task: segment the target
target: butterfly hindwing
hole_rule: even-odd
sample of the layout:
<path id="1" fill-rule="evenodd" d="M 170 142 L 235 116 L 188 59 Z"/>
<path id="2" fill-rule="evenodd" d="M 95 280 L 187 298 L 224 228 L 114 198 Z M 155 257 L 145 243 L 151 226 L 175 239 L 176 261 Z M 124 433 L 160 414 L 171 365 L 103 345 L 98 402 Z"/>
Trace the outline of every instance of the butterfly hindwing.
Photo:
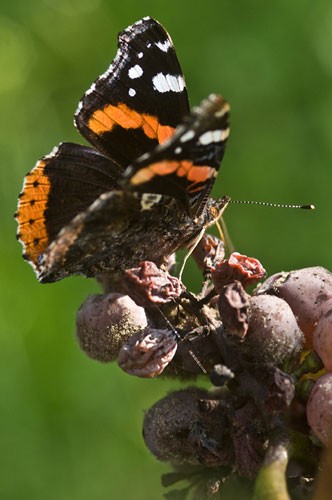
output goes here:
<path id="1" fill-rule="evenodd" d="M 190 244 L 201 231 L 201 223 L 195 224 L 184 210 L 179 210 L 175 199 L 170 199 L 165 203 L 161 202 L 154 205 L 152 210 L 145 209 L 146 201 L 133 193 L 121 189 L 104 193 L 86 210 L 80 213 L 66 226 L 59 233 L 56 238 L 39 258 L 38 263 L 38 279 L 43 283 L 52 282 L 74 274 L 83 274 L 88 277 L 106 275 L 113 277 L 120 275 L 126 269 L 137 266 L 141 262 L 145 260 L 151 260 L 159 266 L 166 263 L 166 257 L 178 249 Z"/>
<path id="2" fill-rule="evenodd" d="M 121 169 L 109 159 L 99 153 L 94 149 L 72 143 L 62 143 L 48 155 L 39 160 L 34 168 L 25 177 L 22 191 L 19 196 L 18 210 L 15 215 L 18 222 L 18 231 L 17 236 L 24 248 L 24 256 L 34 267 L 38 267 L 38 258 L 55 238 L 59 231 L 64 227 L 79 213 L 87 209 L 94 200 L 102 193 L 116 188 L 122 175 Z"/>

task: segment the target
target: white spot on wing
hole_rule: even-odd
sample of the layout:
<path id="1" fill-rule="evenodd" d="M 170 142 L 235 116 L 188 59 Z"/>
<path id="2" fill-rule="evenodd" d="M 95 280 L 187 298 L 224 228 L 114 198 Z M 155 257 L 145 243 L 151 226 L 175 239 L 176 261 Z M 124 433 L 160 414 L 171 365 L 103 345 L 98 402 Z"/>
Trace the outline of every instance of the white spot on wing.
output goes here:
<path id="1" fill-rule="evenodd" d="M 204 133 L 199 137 L 199 138 L 198 142 L 203 145 L 207 145 L 212 143 L 215 142 L 213 138 L 213 133 L 212 131 L 208 131 Z"/>
<path id="2" fill-rule="evenodd" d="M 190 140 L 195 136 L 195 132 L 193 130 L 189 130 L 180 138 L 180 142 L 184 143 Z"/>
<path id="3" fill-rule="evenodd" d="M 152 80 L 154 89 L 161 93 L 170 92 L 168 91 L 177 92 L 182 92 L 185 87 L 185 83 L 184 79 L 182 75 L 175 75 L 159 73 L 154 76 Z"/>
<path id="4" fill-rule="evenodd" d="M 175 154 L 180 154 L 182 151 L 182 147 L 176 147 L 175 150 Z"/>
<path id="5" fill-rule="evenodd" d="M 130 88 L 128 92 L 129 96 L 134 97 L 136 94 L 136 90 L 134 88 Z"/>
<path id="6" fill-rule="evenodd" d="M 75 116 L 77 116 L 81 111 L 83 107 L 83 102 L 81 101 L 79 101 L 77 108 L 75 112 Z M 74 123 L 75 125 L 75 122 Z"/>
<path id="7" fill-rule="evenodd" d="M 165 76 L 161 73 L 159 73 L 155 76 L 154 76 L 152 80 L 154 89 L 162 93 L 168 92 L 170 90 Z"/>
<path id="8" fill-rule="evenodd" d="M 143 24 L 143 22 L 148 20 L 150 18 L 145 17 L 137 21 L 133 24 L 127 27 L 124 31 L 127 32 L 131 32 L 134 27 L 139 26 L 142 24 Z"/>
<path id="9" fill-rule="evenodd" d="M 222 141 L 226 140 L 229 136 L 230 132 L 230 129 L 228 128 L 221 131 L 221 139 Z"/>
<path id="10" fill-rule="evenodd" d="M 169 40 L 167 40 L 163 42 L 159 42 L 155 43 L 155 44 L 161 51 L 166 52 L 170 49 L 172 45 L 171 44 Z"/>
<path id="11" fill-rule="evenodd" d="M 141 199 L 141 209 L 144 210 L 150 210 L 155 204 L 160 202 L 162 195 L 160 194 L 147 193 L 143 193 Z"/>
<path id="12" fill-rule="evenodd" d="M 149 158 L 150 154 L 151 153 L 145 153 L 139 157 L 140 160 L 144 160 L 144 161 Z"/>
<path id="13" fill-rule="evenodd" d="M 204 133 L 200 136 L 198 142 L 203 145 L 208 145 L 208 144 L 221 142 L 227 138 L 229 133 L 229 129 L 224 129 L 226 130 L 211 130 Z"/>
<path id="14" fill-rule="evenodd" d="M 137 55 L 140 60 L 143 56 L 143 52 L 139 52 Z"/>
<path id="15" fill-rule="evenodd" d="M 128 74 L 131 79 L 135 79 L 141 77 L 143 74 L 143 70 L 140 65 L 135 65 L 128 70 Z"/>
<path id="16" fill-rule="evenodd" d="M 90 88 L 86 91 L 85 95 L 89 95 L 95 91 L 96 87 L 95 83 L 93 83 Z"/>
<path id="17" fill-rule="evenodd" d="M 50 153 L 46 155 L 42 158 L 47 159 L 48 159 L 52 158 L 57 155 L 59 148 L 59 147 L 61 144 L 59 146 L 55 146 Z"/>
<path id="18" fill-rule="evenodd" d="M 223 106 L 220 110 L 215 112 L 214 115 L 215 117 L 220 118 L 224 116 L 224 115 L 230 111 L 230 107 L 228 103 L 226 101 Z"/>

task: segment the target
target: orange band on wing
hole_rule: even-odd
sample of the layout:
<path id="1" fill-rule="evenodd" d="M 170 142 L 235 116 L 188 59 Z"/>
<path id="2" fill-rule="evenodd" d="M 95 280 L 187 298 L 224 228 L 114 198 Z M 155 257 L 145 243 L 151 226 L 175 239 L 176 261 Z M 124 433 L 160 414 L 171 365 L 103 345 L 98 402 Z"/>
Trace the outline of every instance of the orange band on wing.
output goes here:
<path id="1" fill-rule="evenodd" d="M 50 183 L 48 177 L 44 175 L 45 161 L 40 160 L 35 167 L 25 178 L 23 189 L 19 197 L 18 210 L 16 214 L 16 219 L 18 223 L 18 237 L 24 246 L 25 257 L 34 264 L 36 264 L 38 256 L 45 250 L 49 243 L 45 223 L 45 212 L 47 205 L 50 189 Z"/>
<path id="2" fill-rule="evenodd" d="M 144 167 L 139 170 L 131 177 L 130 182 L 133 185 L 138 185 L 143 184 L 149 181 L 154 177 L 158 175 L 162 176 L 170 174 L 177 171 L 179 167 L 179 161 L 161 161 L 163 162 L 153 163 L 146 167 Z"/>
<path id="3" fill-rule="evenodd" d="M 215 170 L 214 168 L 206 166 L 195 166 L 195 165 L 188 171 L 187 176 L 188 180 L 193 182 L 196 183 L 200 182 L 204 182 L 214 176 Z"/>
<path id="4" fill-rule="evenodd" d="M 141 114 L 130 108 L 125 103 L 120 103 L 118 106 L 108 105 L 101 109 L 96 110 L 89 119 L 88 126 L 92 131 L 98 135 L 111 131 L 114 126 L 119 126 L 125 129 L 137 129 L 142 128 L 146 136 L 152 139 L 156 139 L 160 144 L 164 142 L 173 135 L 175 128 L 165 125 L 160 125 L 157 118 L 154 116 L 146 114 Z"/>
<path id="5" fill-rule="evenodd" d="M 181 161 L 168 161 L 166 160 L 161 162 L 151 164 L 138 170 L 132 177 L 130 181 L 132 185 L 139 185 L 147 182 L 157 175 L 163 176 L 174 173 L 179 177 L 186 177 L 188 181 L 193 183 L 193 185 L 197 183 L 204 182 L 208 179 L 214 176 L 215 172 L 214 168 L 207 166 L 199 166 L 195 165 L 190 161 L 183 160 Z"/>

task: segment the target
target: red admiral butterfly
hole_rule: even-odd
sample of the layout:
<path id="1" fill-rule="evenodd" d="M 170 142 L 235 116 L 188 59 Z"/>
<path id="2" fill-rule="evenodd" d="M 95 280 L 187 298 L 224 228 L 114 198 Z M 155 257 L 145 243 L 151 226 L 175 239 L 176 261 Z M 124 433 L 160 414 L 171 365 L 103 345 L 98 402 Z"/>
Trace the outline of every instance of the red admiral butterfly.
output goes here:
<path id="1" fill-rule="evenodd" d="M 227 203 L 229 198 L 214 200 L 209 197 L 224 151 L 229 132 L 229 105 L 222 97 L 212 94 L 190 113 L 185 82 L 171 39 L 165 30 L 157 21 L 147 17 L 130 26 L 119 34 L 118 51 L 109 69 L 96 80 L 82 98 L 75 115 L 75 124 L 81 134 L 92 144 L 93 148 L 72 143 L 62 143 L 38 162 L 25 179 L 16 215 L 19 227 L 17 236 L 24 248 L 23 256 L 34 268 L 41 283 L 56 281 L 72 274 L 95 276 L 134 267 L 139 261 L 150 260 L 161 266 L 169 255 L 178 249 L 192 245 L 206 227 L 214 223 Z"/>

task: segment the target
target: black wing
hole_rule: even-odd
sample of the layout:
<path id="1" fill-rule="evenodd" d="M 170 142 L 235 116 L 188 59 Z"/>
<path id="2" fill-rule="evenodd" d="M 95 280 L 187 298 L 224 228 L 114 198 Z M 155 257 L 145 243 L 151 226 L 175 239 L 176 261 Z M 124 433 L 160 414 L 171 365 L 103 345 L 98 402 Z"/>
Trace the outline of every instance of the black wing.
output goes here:
<path id="1" fill-rule="evenodd" d="M 119 34 L 117 54 L 107 71 L 96 80 L 80 101 L 75 117 L 75 124 L 82 135 L 99 150 L 122 166 L 126 166 L 143 154 L 169 138 L 180 121 L 189 111 L 188 99 L 183 74 L 172 42 L 166 30 L 154 19 L 147 17 L 130 26 Z"/>

